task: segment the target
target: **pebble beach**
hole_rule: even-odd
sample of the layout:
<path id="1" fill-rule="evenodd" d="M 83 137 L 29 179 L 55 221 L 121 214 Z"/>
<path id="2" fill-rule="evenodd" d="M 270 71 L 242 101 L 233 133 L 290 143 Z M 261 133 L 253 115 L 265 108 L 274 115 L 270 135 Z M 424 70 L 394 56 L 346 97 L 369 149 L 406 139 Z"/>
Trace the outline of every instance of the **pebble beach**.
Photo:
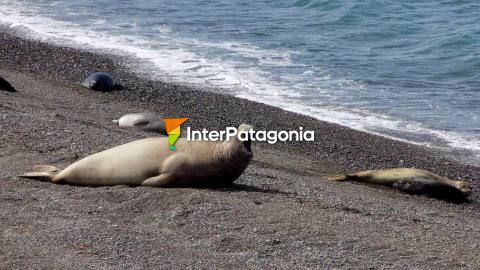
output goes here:
<path id="1" fill-rule="evenodd" d="M 455 154 L 385 138 L 287 111 L 271 106 L 223 94 L 221 89 L 206 89 L 146 79 L 127 68 L 128 58 L 89 52 L 17 37 L 6 30 L 0 34 L 0 76 L 6 79 L 18 90 L 14 93 L 0 91 L 0 205 L 0 269 L 210 269 L 333 269 L 387 269 L 398 268 L 421 269 L 474 269 L 479 267 L 480 214 L 480 168 L 455 158 Z M 315 131 L 315 142 L 258 143 L 253 145 L 254 158 L 244 174 L 230 187 L 211 189 L 179 188 L 160 189 L 122 186 L 93 188 L 60 185 L 17 178 L 36 164 L 51 164 L 62 168 L 84 156 L 133 140 L 157 135 L 128 129 L 118 129 L 111 120 L 127 113 L 144 111 L 155 112 L 166 117 L 188 117 L 191 128 L 221 129 L 247 122 L 260 130 L 285 130 L 303 128 Z M 412 196 L 391 189 L 347 182 L 341 183 L 327 181 L 328 176 L 378 168 L 411 167 L 425 169 L 450 178 L 468 180 L 474 188 L 470 203 L 455 204 L 423 196 Z M 79 85 L 93 71 L 110 72 L 123 89 L 111 92 L 95 92 Z"/>

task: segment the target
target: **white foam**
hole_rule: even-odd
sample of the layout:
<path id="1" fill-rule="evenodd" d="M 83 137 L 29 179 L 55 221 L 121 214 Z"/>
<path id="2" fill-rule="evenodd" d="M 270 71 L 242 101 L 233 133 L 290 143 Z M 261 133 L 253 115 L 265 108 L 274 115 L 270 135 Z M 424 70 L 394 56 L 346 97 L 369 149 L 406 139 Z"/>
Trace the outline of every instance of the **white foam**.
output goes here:
<path id="1" fill-rule="evenodd" d="M 456 132 L 435 130 L 418 123 L 408 122 L 363 110 L 328 106 L 318 100 L 311 104 L 307 104 L 312 90 L 329 101 L 335 101 L 341 92 L 356 91 L 363 91 L 364 87 L 360 82 L 344 79 L 335 79 L 320 68 L 314 67 L 295 75 L 281 75 L 283 80 L 278 80 L 279 75 L 263 70 L 261 66 L 280 67 L 305 67 L 294 62 L 291 57 L 297 52 L 277 50 L 263 49 L 247 43 L 233 42 L 207 42 L 175 36 L 171 28 L 166 25 L 157 26 L 155 40 L 130 34 L 121 34 L 120 29 L 127 26 L 117 26 L 119 33 L 112 33 L 107 31 L 116 28 L 103 19 L 96 20 L 88 27 L 69 22 L 55 20 L 44 15 L 39 15 L 35 8 L 23 6 L 19 1 L 0 0 L 0 23 L 6 25 L 30 37 L 49 42 L 90 50 L 107 52 L 131 56 L 139 60 L 132 69 L 141 74 L 147 74 L 155 79 L 194 84 L 203 84 L 222 88 L 239 97 L 265 103 L 322 120 L 347 126 L 359 130 L 395 139 L 431 146 L 445 146 L 476 151 L 480 155 L 480 138 L 472 138 Z M 236 57 L 226 60 L 211 54 L 215 50 L 227 51 Z M 249 65 L 246 61 L 234 60 L 242 57 L 256 59 L 257 65 Z M 338 86 L 337 94 L 332 94 L 331 89 L 324 88 L 321 84 Z M 411 133 L 413 138 L 406 140 L 400 135 L 390 135 Z M 316 81 L 310 81 L 313 76 Z"/>

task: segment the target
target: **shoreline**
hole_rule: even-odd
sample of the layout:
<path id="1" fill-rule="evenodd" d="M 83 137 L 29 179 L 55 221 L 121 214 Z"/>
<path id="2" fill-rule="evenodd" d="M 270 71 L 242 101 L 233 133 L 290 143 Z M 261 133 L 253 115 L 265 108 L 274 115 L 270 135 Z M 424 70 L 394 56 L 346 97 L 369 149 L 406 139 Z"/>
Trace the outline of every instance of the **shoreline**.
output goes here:
<path id="1" fill-rule="evenodd" d="M 7 32 L 0 31 L 2 44 L 0 48 L 3 57 L 0 61 L 4 68 L 17 71 L 26 71 L 73 84 L 78 84 L 90 73 L 94 71 L 101 71 L 110 72 L 118 82 L 124 86 L 125 90 L 103 94 L 126 100 L 143 103 L 145 107 L 155 111 L 154 102 L 161 103 L 168 115 L 189 115 L 189 111 L 182 108 L 182 104 L 192 105 L 196 99 L 218 102 L 229 103 L 235 103 L 235 106 L 252 106 L 251 110 L 243 119 L 251 119 L 255 127 L 271 130 L 281 127 L 293 129 L 299 126 L 308 127 L 314 127 L 316 135 L 323 139 L 332 134 L 353 138 L 367 138 L 376 143 L 399 146 L 417 151 L 422 155 L 430 156 L 434 159 L 433 164 L 440 162 L 453 162 L 463 166 L 480 169 L 479 165 L 463 162 L 462 158 L 454 155 L 461 155 L 463 151 L 457 150 L 446 151 L 356 130 L 345 126 L 320 120 L 266 104 L 239 98 L 225 94 L 221 94 L 222 89 L 209 89 L 159 81 L 154 81 L 140 77 L 125 66 L 126 59 L 112 55 L 95 53 L 69 47 L 65 47 L 19 37 Z M 197 124 L 201 127 L 206 127 L 211 129 L 226 126 L 226 122 L 231 119 L 224 117 L 223 121 L 210 121 L 203 119 L 190 124 Z M 342 164 L 346 168 L 359 169 L 380 166 L 373 157 L 370 162 L 375 165 L 367 166 L 368 160 L 365 160 L 358 165 L 348 161 Z M 404 165 L 416 167 L 415 160 L 410 164 L 407 160 L 399 157 L 397 162 L 388 163 L 398 167 L 401 160 Z M 202 110 L 202 118 L 215 113 L 213 106 Z M 255 119 L 254 114 L 259 111 L 267 113 Z M 306 151 L 312 157 L 317 157 L 316 151 Z M 227 104 L 220 104 L 225 113 L 229 108 Z M 292 144 L 284 146 L 294 151 L 295 146 Z M 298 121 L 302 123 L 294 125 L 288 123 Z M 169 98 L 168 93 L 174 93 L 174 98 Z M 342 142 L 349 145 L 350 140 L 346 139 Z M 321 134 L 324 129 L 328 129 L 327 134 Z M 365 148 L 356 144 L 354 148 Z M 19 53 L 29 51 L 29 55 Z M 301 146 L 303 153 L 307 147 Z M 319 144 L 310 147 L 314 150 Z M 404 154 L 404 151 L 398 151 L 397 154 Z M 47 62 L 46 66 L 39 64 Z M 177 102 L 181 104 L 175 108 Z M 270 124 L 264 126 L 262 122 Z M 449 155 L 449 151 L 454 153 Z"/>
<path id="2" fill-rule="evenodd" d="M 451 160 L 440 153 L 426 148 L 358 131 L 259 103 L 180 85 L 142 79 L 122 66 L 124 60 L 20 38 L 0 32 L 0 74 L 17 87 L 18 93 L 0 92 L 0 127 L 2 131 L 0 143 L 0 166 L 4 174 L 0 175 L 0 225 L 5 230 L 0 236 L 0 260 L 5 268 L 25 268 L 34 264 L 43 269 L 53 265 L 63 268 L 93 267 L 106 269 L 131 268 L 208 268 L 213 265 L 233 269 L 297 268 L 362 268 L 373 267 L 450 269 L 454 267 L 476 268 L 480 263 L 478 255 L 480 199 L 480 168 Z M 303 128 L 315 130 L 315 142 L 259 143 L 253 145 L 254 160 L 232 187 L 216 189 L 171 188 L 167 189 L 116 187 L 77 187 L 20 179 L 16 176 L 29 170 L 32 165 L 44 163 L 63 167 L 82 157 L 116 145 L 152 135 L 147 133 L 117 127 L 110 121 L 123 114 L 151 110 L 167 117 L 190 117 L 189 123 L 192 128 L 220 129 L 248 122 L 258 129 L 275 130 Z M 422 196 L 413 196 L 390 189 L 353 183 L 337 183 L 324 180 L 332 174 L 390 167 L 415 167 L 429 170 L 452 179 L 462 178 L 470 181 L 474 189 L 471 203 L 455 204 Z M 80 83 L 89 73 L 98 70 L 110 72 L 126 90 L 102 93 L 83 88 Z"/>
<path id="3" fill-rule="evenodd" d="M 464 164 L 480 167 L 480 152 L 474 151 L 461 143 L 466 140 L 468 145 L 468 137 L 464 137 L 462 134 L 452 130 L 448 131 L 431 129 L 432 132 L 439 132 L 439 134 L 445 132 L 452 132 L 452 138 L 437 137 L 424 134 L 417 134 L 408 129 L 403 131 L 380 127 L 374 129 L 370 129 L 368 124 L 364 126 L 355 122 L 342 122 L 335 118 L 328 118 L 324 119 L 313 114 L 304 113 L 299 109 L 287 107 L 283 107 L 265 100 L 258 101 L 251 97 L 245 96 L 240 98 L 279 108 L 283 110 L 313 118 L 317 121 L 326 122 L 338 125 L 358 131 L 422 147 Z M 66 48 L 77 50 L 95 55 L 101 55 L 117 68 L 126 73 L 133 73 L 134 77 L 141 78 L 142 81 L 158 81 L 170 85 L 176 85 L 181 89 L 200 90 L 212 93 L 221 93 L 232 91 L 216 86 L 199 85 L 195 83 L 181 82 L 173 82 L 168 80 L 164 80 L 154 72 L 157 76 L 153 75 L 146 70 L 145 66 L 147 62 L 132 55 L 125 55 L 110 48 L 98 48 L 88 44 L 86 49 L 75 42 L 61 39 L 59 40 L 52 37 L 46 38 L 41 37 L 40 34 L 34 32 L 30 33 L 31 30 L 12 29 L 7 26 L 0 26 L 0 32 L 5 33 L 12 37 L 16 37 L 28 41 L 45 43 L 57 47 Z M 399 119 L 393 120 L 392 121 L 411 123 L 407 121 Z M 451 139 L 458 135 L 460 141 Z M 410 124 L 421 125 L 422 124 L 414 122 Z M 423 129 L 430 130 L 429 128 L 423 127 Z M 423 139 L 428 137 L 431 139 Z"/>

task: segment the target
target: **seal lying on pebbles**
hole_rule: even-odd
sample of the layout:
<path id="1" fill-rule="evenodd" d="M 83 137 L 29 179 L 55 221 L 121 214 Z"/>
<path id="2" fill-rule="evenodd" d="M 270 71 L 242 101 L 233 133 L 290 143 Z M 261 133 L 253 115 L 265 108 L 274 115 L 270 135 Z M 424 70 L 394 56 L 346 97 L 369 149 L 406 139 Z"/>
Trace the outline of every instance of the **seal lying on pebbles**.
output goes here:
<path id="1" fill-rule="evenodd" d="M 6 80 L 1 77 L 0 78 L 0 90 L 2 90 L 10 92 L 16 92 L 16 89 Z"/>
<path id="2" fill-rule="evenodd" d="M 112 77 L 109 73 L 101 72 L 95 72 L 90 75 L 82 82 L 82 86 L 92 89 L 96 91 L 109 91 L 113 90 L 115 85 Z"/>
<path id="3" fill-rule="evenodd" d="M 331 180 L 340 181 L 344 181 L 348 180 L 392 187 L 403 191 L 410 194 L 424 194 L 439 198 L 450 200 L 461 200 L 471 195 L 471 187 L 468 182 L 462 181 L 455 181 L 435 174 L 429 171 L 425 170 L 409 168 L 393 168 L 395 169 L 373 170 L 364 171 L 353 174 L 350 174 L 338 177 L 331 178 Z"/>
<path id="4" fill-rule="evenodd" d="M 214 185 L 229 184 L 236 180 L 247 167 L 253 155 L 251 149 L 251 140 L 242 141 L 238 138 L 233 138 L 228 141 L 219 142 L 191 141 L 181 138 L 176 143 L 176 151 L 170 150 L 167 136 L 138 140 L 91 155 L 72 164 L 64 170 L 60 170 L 53 166 L 46 165 L 34 166 L 34 172 L 27 173 L 19 177 L 49 181 L 56 183 L 65 183 L 78 185 L 101 186 L 122 185 L 140 185 L 157 187 L 174 186 Z M 238 128 L 239 132 L 251 130 L 252 126 L 243 124 Z"/>
<path id="5" fill-rule="evenodd" d="M 158 115 L 154 113 L 133 113 L 124 115 L 118 119 L 112 121 L 117 123 L 119 127 L 133 127 L 144 131 L 160 133 L 160 134 L 167 135 L 164 119 L 163 119 Z"/>

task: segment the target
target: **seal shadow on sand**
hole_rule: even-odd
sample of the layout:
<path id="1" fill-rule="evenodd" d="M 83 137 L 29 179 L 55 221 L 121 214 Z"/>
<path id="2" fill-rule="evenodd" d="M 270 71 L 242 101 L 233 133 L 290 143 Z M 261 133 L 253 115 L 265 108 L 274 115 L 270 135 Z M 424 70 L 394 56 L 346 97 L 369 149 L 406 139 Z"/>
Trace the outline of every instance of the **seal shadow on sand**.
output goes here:
<path id="1" fill-rule="evenodd" d="M 118 91 L 124 90 L 128 89 L 124 86 L 120 84 L 116 83 L 117 84 L 114 84 L 111 91 Z"/>
<path id="2" fill-rule="evenodd" d="M 183 185 L 177 185 L 171 186 L 165 189 L 173 188 L 184 189 L 190 189 L 207 190 L 221 192 L 241 192 L 258 193 L 271 194 L 290 195 L 291 193 L 283 191 L 276 189 L 272 189 L 253 186 L 245 184 L 232 183 L 223 185 L 215 184 L 205 184 Z M 58 185 L 63 186 L 87 187 L 90 188 L 110 188 L 115 186 L 88 186 L 76 184 L 66 183 L 58 183 Z M 116 185 L 116 187 L 135 188 L 144 188 L 144 186 L 134 185 L 129 185 L 124 184 L 120 185 Z M 47 181 L 43 183 L 48 183 Z"/>
<path id="3" fill-rule="evenodd" d="M 234 183 L 191 183 L 187 185 L 173 185 L 168 188 L 183 188 L 187 189 L 189 188 L 203 190 L 208 190 L 222 192 L 250 192 L 255 193 L 276 194 L 280 194 L 285 195 L 290 194 L 289 192 L 281 191 L 277 189 L 273 189 L 261 187 L 254 186 L 246 184 L 242 184 L 233 182 Z M 137 186 L 131 186 L 134 187 L 139 187 Z"/>
<path id="4" fill-rule="evenodd" d="M 287 195 L 291 193 L 283 191 L 276 189 L 272 189 L 260 187 L 253 186 L 245 184 L 232 183 L 229 185 L 224 186 L 220 186 L 214 187 L 216 186 L 208 187 L 196 187 L 199 189 L 209 189 L 217 191 L 230 192 L 248 192 L 259 193 L 276 194 Z"/>

